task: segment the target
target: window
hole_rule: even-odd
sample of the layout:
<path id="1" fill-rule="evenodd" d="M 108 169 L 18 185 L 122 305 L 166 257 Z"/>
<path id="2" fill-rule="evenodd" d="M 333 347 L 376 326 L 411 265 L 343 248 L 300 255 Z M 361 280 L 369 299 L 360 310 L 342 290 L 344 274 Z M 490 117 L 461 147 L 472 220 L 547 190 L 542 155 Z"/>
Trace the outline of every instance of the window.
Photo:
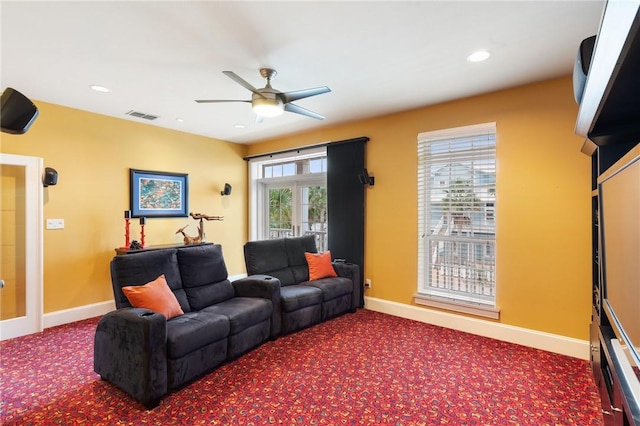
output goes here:
<path id="1" fill-rule="evenodd" d="M 495 259 L 496 147 L 495 122 L 479 125 L 418 134 L 418 141 L 418 285 L 416 303 L 424 304 L 462 311 L 495 318 L 498 312 L 495 308 Z"/>
<path id="2" fill-rule="evenodd" d="M 327 164 L 326 147 L 306 150 L 302 153 L 287 153 L 250 160 L 250 198 L 251 202 L 250 235 L 251 240 L 273 239 L 314 234 L 318 251 L 326 251 L 328 246 L 328 237 L 326 181 Z"/>

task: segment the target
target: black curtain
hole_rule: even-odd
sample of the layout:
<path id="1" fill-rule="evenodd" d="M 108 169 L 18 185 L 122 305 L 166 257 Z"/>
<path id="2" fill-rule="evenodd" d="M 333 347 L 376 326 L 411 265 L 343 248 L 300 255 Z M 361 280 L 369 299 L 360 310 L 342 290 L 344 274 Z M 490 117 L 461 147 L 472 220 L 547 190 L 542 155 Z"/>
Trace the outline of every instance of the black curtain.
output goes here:
<path id="1" fill-rule="evenodd" d="M 365 164 L 365 145 L 369 138 L 363 137 L 343 141 L 328 143 L 327 148 L 327 195 L 329 247 L 333 258 L 344 258 L 347 262 L 359 265 L 361 282 L 364 280 L 364 233 L 365 185 L 361 183 L 358 175 L 364 172 Z"/>

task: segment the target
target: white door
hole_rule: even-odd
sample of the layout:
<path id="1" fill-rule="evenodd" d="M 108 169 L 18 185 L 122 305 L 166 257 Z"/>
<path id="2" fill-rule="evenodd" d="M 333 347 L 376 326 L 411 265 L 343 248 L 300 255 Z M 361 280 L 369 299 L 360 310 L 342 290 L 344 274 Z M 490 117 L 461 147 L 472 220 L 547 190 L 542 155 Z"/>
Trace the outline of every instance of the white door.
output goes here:
<path id="1" fill-rule="evenodd" d="M 0 277 L 0 340 L 2 340 L 43 331 L 42 315 L 43 307 L 42 295 L 43 283 L 42 228 L 43 218 L 42 211 L 43 189 L 41 181 L 43 162 L 41 158 L 0 153 L 0 242 L 1 246 Z"/>

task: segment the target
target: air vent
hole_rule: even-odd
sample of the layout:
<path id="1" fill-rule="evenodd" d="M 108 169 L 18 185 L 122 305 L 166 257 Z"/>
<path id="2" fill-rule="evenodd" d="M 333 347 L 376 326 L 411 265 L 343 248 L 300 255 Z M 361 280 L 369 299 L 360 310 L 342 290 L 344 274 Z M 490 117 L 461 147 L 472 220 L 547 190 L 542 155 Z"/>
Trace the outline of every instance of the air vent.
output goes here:
<path id="1" fill-rule="evenodd" d="M 132 116 L 148 120 L 154 120 L 158 118 L 158 116 L 148 114 L 136 111 L 131 110 L 126 113 L 126 115 Z"/>

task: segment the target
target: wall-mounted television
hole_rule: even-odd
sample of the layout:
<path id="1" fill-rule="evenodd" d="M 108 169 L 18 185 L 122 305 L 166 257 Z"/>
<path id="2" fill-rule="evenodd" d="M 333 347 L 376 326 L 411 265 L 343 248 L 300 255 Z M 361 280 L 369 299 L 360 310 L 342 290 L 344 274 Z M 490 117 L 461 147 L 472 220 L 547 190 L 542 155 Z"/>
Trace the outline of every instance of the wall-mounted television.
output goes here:
<path id="1" fill-rule="evenodd" d="M 598 178 L 599 202 L 599 219 L 601 276 L 604 286 L 604 309 L 614 331 L 638 380 L 640 380 L 640 143 Z"/>

